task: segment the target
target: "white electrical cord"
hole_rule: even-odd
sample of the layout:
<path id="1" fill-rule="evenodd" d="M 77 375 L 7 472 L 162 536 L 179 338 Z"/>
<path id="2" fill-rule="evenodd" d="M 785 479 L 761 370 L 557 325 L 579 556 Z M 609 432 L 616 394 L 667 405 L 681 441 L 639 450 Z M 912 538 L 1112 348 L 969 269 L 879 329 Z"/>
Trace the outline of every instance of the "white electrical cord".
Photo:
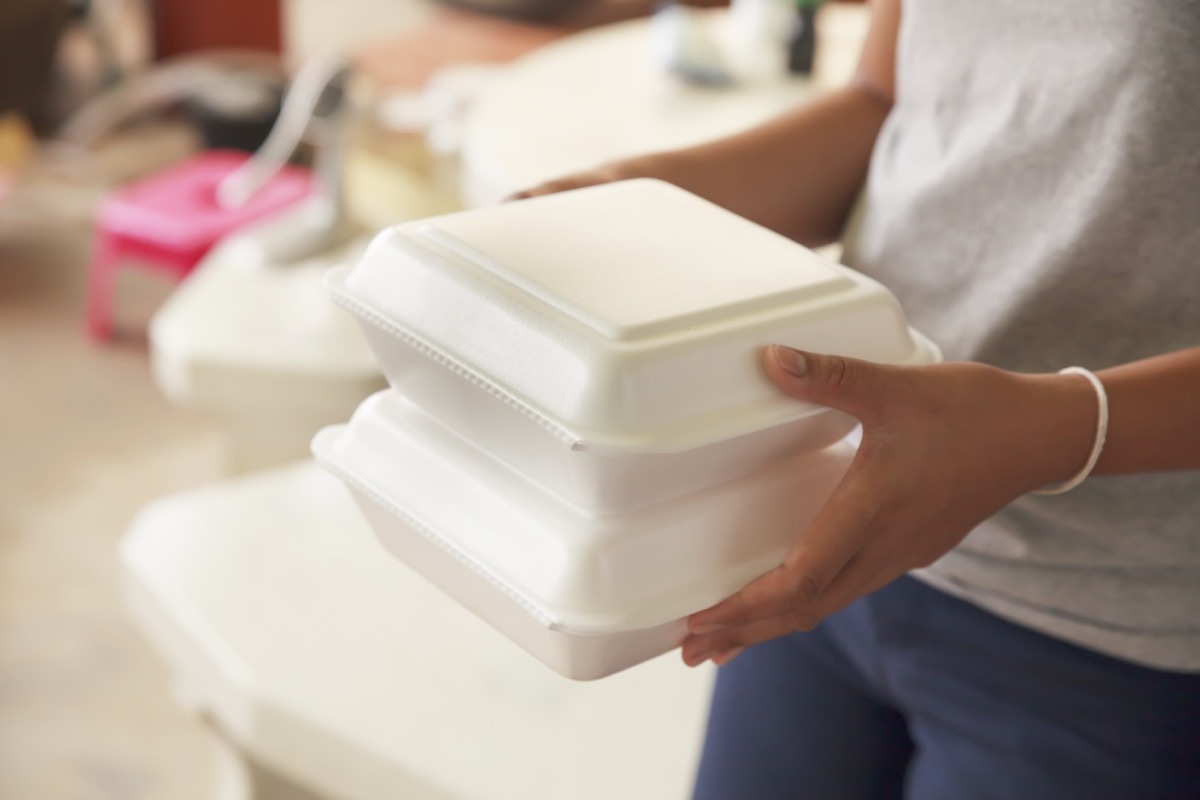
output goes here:
<path id="1" fill-rule="evenodd" d="M 1046 495 L 1056 495 L 1065 493 L 1075 488 L 1089 476 L 1099 459 L 1106 439 L 1109 419 L 1109 411 L 1107 394 L 1103 384 L 1095 374 L 1081 367 L 1074 366 L 1060 370 L 1059 374 L 1077 374 L 1087 379 L 1096 393 L 1098 405 L 1098 420 L 1092 448 L 1086 463 L 1080 471 L 1066 482 L 1055 487 L 1037 490 L 1033 494 Z"/>
<path id="2" fill-rule="evenodd" d="M 63 123 L 55 137 L 55 142 L 81 149 L 89 148 L 120 125 L 140 113 L 167 105 L 198 91 L 217 85 L 228 78 L 229 72 L 241 69 L 273 75 L 281 75 L 277 57 L 270 53 L 248 50 L 218 50 L 199 55 L 191 54 L 174 58 L 144 73 L 132 76 L 86 103 Z"/>
<path id="3" fill-rule="evenodd" d="M 277 122 L 262 146 L 252 158 L 221 182 L 216 193 L 218 203 L 225 208 L 235 208 L 245 204 L 286 164 L 311 125 L 321 97 L 328 86 L 349 67 L 344 57 L 328 55 L 315 57 L 306 62 L 298 72 L 287 94 Z"/>

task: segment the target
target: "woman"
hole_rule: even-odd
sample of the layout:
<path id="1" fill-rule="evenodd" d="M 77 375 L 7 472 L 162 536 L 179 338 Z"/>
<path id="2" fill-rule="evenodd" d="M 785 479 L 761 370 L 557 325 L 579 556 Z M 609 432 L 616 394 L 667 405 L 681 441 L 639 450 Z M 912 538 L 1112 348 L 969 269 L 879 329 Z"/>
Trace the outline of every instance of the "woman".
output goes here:
<path id="1" fill-rule="evenodd" d="M 625 161 L 538 187 L 523 197 L 640 175 L 667 179 L 812 247 L 842 238 L 848 263 L 894 290 L 915 326 L 941 344 L 947 364 L 891 367 L 776 347 L 764 354 L 765 369 L 784 392 L 852 413 L 863 423 L 863 443 L 853 466 L 817 520 L 798 535 L 783 564 L 715 607 L 692 615 L 682 657 L 692 665 L 711 659 L 720 669 L 695 797 L 758 800 L 777 798 L 1200 798 L 1200 116 L 1200 5 L 1190 0 L 993 0 L 878 0 L 854 84 L 758 129 L 704 146 Z"/>

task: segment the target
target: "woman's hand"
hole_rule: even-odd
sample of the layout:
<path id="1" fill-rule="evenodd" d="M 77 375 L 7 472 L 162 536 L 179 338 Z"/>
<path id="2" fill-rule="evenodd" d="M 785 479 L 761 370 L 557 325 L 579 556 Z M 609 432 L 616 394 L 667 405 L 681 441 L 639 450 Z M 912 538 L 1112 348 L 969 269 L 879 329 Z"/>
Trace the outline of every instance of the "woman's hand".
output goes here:
<path id="1" fill-rule="evenodd" d="M 518 200 L 608 183 L 639 178 L 655 178 L 678 184 L 682 176 L 676 174 L 681 170 L 673 162 L 680 159 L 672 153 L 661 153 L 612 162 L 595 168 L 561 177 L 513 194 L 507 200 Z"/>
<path id="2" fill-rule="evenodd" d="M 691 666 L 709 659 L 723 665 L 749 645 L 794 632 L 812 630 L 820 620 L 912 569 L 928 565 L 959 543 L 975 526 L 1024 493 L 1071 477 L 1087 460 L 1098 416 L 1095 394 L 1085 378 L 1075 375 L 1023 375 L 969 362 L 912 367 L 878 365 L 846 358 L 808 354 L 777 346 L 765 351 L 765 368 L 775 384 L 793 397 L 842 410 L 861 420 L 864 440 L 849 470 L 816 519 L 796 539 L 781 564 L 718 605 L 690 616 L 683 660 Z"/>

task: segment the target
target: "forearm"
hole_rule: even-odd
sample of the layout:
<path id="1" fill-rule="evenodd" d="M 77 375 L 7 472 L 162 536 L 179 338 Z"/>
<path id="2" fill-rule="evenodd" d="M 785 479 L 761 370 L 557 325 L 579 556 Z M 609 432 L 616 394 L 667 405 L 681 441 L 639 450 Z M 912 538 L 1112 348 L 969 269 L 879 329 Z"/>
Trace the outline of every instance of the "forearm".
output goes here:
<path id="1" fill-rule="evenodd" d="M 895 51 L 900 19 L 900 0 L 873 0 L 871 20 L 852 85 L 825 95 L 767 123 L 734 136 L 688 148 L 627 159 L 543 183 L 515 194 L 515 200 L 630 178 L 649 177 L 666 180 L 813 248 L 839 239 L 856 198 L 866 178 L 871 155 L 880 130 L 891 109 L 895 92 Z"/>
<path id="2" fill-rule="evenodd" d="M 1097 372 L 1108 394 L 1110 419 L 1106 444 L 1095 470 L 1096 474 L 1119 474 L 1175 470 L 1200 470 L 1200 346 L 1131 363 Z"/>
<path id="3" fill-rule="evenodd" d="M 724 207 L 811 247 L 835 241 L 841 234 L 852 205 L 866 177 L 872 149 L 891 105 L 886 98 L 860 83 L 829 94 L 775 120 L 741 134 L 661 156 L 668 179 Z"/>
<path id="4" fill-rule="evenodd" d="M 1108 397 L 1109 419 L 1104 447 L 1092 475 L 1113 475 L 1181 470 L 1200 470 L 1200 348 L 1193 348 L 1130 363 L 1096 372 Z M 1026 407 L 1016 402 L 1009 417 L 1015 424 L 1011 434 L 1029 442 L 1029 448 L 1013 454 L 1028 465 L 1032 488 L 1066 480 L 1082 468 L 1095 437 L 1099 408 L 1094 391 L 1082 377 L 1074 375 L 1028 375 L 1017 377 L 1034 391 L 1023 394 L 1030 402 Z M 1015 428 L 1025 425 L 1023 437 Z"/>
<path id="5" fill-rule="evenodd" d="M 720 166 L 695 170 L 693 191 L 810 247 L 825 245 L 840 238 L 853 204 L 864 182 L 875 142 L 895 98 L 895 58 L 901 13 L 900 0 L 872 0 L 870 25 L 852 84 L 751 131 L 686 151 L 695 163 Z"/>

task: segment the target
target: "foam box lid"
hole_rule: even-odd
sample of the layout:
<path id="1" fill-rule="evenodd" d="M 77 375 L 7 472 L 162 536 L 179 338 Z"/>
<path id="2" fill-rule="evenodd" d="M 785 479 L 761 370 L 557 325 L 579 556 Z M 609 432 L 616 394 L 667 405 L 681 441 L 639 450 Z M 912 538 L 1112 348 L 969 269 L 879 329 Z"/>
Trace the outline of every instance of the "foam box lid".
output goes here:
<path id="1" fill-rule="evenodd" d="M 574 447 L 598 451 L 679 452 L 825 411 L 783 396 L 762 371 L 760 350 L 772 343 L 890 363 L 921 363 L 939 360 L 938 348 L 910 329 L 895 297 L 876 281 L 821 258 L 803 246 L 668 183 L 640 178 L 399 225 L 378 235 L 355 268 L 329 277 L 335 300 L 428 356 L 434 369 L 448 369 L 536 420 Z"/>

